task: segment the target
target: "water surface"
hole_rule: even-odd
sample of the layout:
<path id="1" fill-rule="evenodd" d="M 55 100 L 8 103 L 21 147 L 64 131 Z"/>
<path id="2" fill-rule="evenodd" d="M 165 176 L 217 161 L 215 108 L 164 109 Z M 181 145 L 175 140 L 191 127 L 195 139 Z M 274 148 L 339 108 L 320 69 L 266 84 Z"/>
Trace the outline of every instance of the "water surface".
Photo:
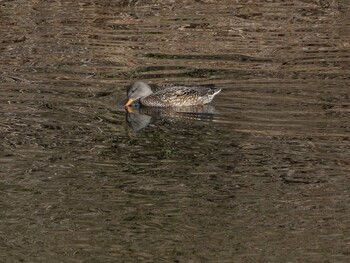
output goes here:
<path id="1" fill-rule="evenodd" d="M 0 150 L 1 224 L 0 255 L 3 262 L 336 262 L 349 262 L 350 211 L 349 174 L 350 170 L 349 33 L 349 4 L 345 1 L 261 1 L 249 3 L 245 1 L 168 1 L 24 1 L 14 0 L 0 2 L 0 70 Z M 224 90 L 214 99 L 209 111 L 193 114 L 161 112 L 142 112 L 149 117 L 143 128 L 134 130 L 129 127 L 127 112 L 120 106 L 125 98 L 126 86 L 138 78 L 151 84 L 178 83 L 214 84 Z"/>

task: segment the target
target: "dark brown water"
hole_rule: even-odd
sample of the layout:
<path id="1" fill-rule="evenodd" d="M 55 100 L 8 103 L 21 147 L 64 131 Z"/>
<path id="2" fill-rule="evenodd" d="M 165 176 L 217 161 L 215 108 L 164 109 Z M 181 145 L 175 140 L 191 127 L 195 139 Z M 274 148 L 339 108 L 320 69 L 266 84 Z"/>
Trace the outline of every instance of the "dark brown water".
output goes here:
<path id="1" fill-rule="evenodd" d="M 0 262 L 350 262 L 350 51 L 349 1 L 132 1 L 16 1 L 0 1 L 0 166 Z M 125 87 L 136 78 L 152 84 L 181 83 L 214 84 L 223 89 L 209 109 L 197 113 L 137 112 L 127 116 L 120 106 L 125 98 Z M 137 123 L 141 118 L 141 125 L 132 131 L 129 120 Z"/>

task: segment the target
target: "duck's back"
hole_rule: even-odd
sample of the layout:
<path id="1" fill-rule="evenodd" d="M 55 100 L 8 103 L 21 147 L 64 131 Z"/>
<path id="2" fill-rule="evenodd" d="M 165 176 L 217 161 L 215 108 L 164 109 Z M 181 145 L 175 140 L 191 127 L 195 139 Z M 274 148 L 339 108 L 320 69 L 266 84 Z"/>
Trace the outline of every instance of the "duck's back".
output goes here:
<path id="1" fill-rule="evenodd" d="M 211 87 L 203 86 L 188 86 L 172 85 L 170 86 L 165 86 L 149 96 L 140 99 L 142 105 L 154 107 L 178 107 L 199 105 L 203 105 L 209 103 L 214 97 L 217 94 L 222 90 Z"/>

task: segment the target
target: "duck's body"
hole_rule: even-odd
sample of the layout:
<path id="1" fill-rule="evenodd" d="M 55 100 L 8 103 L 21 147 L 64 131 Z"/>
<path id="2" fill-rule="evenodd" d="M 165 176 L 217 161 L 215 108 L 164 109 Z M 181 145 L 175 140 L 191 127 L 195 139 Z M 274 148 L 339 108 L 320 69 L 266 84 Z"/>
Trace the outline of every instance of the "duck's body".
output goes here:
<path id="1" fill-rule="evenodd" d="M 136 81 L 128 90 L 128 101 L 125 106 L 131 105 L 133 101 L 138 100 L 143 106 L 154 107 L 181 107 L 201 105 L 207 104 L 211 102 L 215 95 L 216 95 L 222 90 L 206 86 L 196 86 L 174 85 L 165 85 L 153 93 L 151 89 L 147 84 L 140 81 Z"/>

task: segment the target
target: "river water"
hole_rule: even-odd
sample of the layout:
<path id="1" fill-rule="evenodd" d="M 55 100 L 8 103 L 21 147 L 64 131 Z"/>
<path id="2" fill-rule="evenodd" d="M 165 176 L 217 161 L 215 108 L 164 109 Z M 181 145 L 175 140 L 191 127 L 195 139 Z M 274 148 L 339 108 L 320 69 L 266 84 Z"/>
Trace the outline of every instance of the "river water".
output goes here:
<path id="1" fill-rule="evenodd" d="M 0 0 L 0 189 L 0 262 L 350 262 L 350 89 L 350 33 L 349 4 L 348 0 L 246 1 L 161 1 L 157 0 L 135 1 L 74 1 Z M 211 105 L 197 112 L 172 112 L 142 109 L 127 113 L 122 106 L 126 96 L 126 88 L 133 80 L 142 80 L 154 86 L 169 83 L 213 84 L 223 89 Z"/>

